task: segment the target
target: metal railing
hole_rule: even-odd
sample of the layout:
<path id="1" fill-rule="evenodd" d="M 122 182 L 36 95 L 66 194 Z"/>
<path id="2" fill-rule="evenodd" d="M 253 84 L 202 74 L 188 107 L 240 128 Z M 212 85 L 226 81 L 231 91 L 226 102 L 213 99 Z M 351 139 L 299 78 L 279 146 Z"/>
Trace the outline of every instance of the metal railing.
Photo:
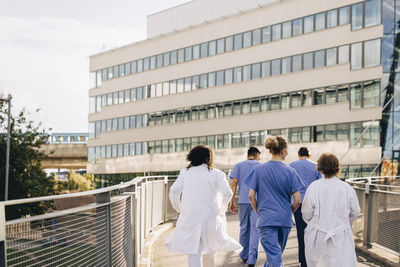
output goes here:
<path id="1" fill-rule="evenodd" d="M 354 235 L 359 239 L 363 241 L 363 245 L 369 248 L 375 246 L 384 250 L 390 253 L 399 261 L 400 255 L 400 177 L 381 177 L 368 177 L 348 179 L 346 180 L 356 191 L 360 206 L 361 212 L 357 220 L 352 225 Z"/>
<path id="2" fill-rule="evenodd" d="M 164 176 L 153 176 L 137 178 L 129 182 L 115 186 L 84 192 L 28 199 L 0 202 L 0 266 L 123 266 L 135 266 L 139 264 L 144 242 L 148 234 L 156 225 L 177 217 L 177 213 L 173 210 L 168 199 L 169 188 L 173 181 Z M 93 196 L 95 200 L 91 204 L 15 220 L 6 221 L 5 206 L 22 205 L 34 202 L 55 201 L 67 201 L 72 198 L 86 197 Z"/>

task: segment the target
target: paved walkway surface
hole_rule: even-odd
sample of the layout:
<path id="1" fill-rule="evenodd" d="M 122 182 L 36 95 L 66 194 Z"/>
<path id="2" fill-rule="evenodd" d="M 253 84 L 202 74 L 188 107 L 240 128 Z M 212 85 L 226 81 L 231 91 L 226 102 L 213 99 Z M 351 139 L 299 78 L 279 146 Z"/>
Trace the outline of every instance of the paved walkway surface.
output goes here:
<path id="1" fill-rule="evenodd" d="M 168 253 L 168 250 L 165 243 L 174 229 L 171 229 L 161 234 L 157 241 L 153 243 L 151 259 L 151 266 L 180 267 L 188 266 L 187 255 L 173 254 Z M 284 266 L 286 267 L 299 266 L 298 259 L 298 255 L 296 230 L 294 226 L 291 232 L 283 256 Z M 231 266 L 233 267 L 238 266 L 242 267 L 247 266 L 240 259 L 239 255 L 235 252 L 223 253 L 225 252 L 217 252 L 217 266 Z M 228 233 L 237 240 L 239 236 L 239 226 L 238 215 L 227 213 L 228 229 Z M 381 266 L 374 260 L 363 255 L 358 255 L 358 263 L 357 267 L 370 266 Z M 256 266 L 263 266 L 267 256 L 260 245 L 259 251 L 259 255 Z"/>

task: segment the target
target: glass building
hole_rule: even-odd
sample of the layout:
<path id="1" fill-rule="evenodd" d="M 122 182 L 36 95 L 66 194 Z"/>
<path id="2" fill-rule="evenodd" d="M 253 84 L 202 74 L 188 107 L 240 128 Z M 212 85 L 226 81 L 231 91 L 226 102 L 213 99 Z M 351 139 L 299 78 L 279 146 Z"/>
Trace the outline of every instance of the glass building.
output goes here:
<path id="1" fill-rule="evenodd" d="M 148 16 L 148 39 L 139 42 L 90 56 L 90 73 L 91 77 L 89 121 L 89 159 L 88 172 L 95 174 L 99 186 L 117 183 L 139 175 L 154 174 L 175 175 L 186 166 L 185 157 L 190 148 L 198 144 L 206 144 L 214 149 L 216 167 L 228 171 L 239 161 L 245 159 L 247 148 L 254 144 L 262 149 L 262 160 L 269 160 L 268 152 L 262 148 L 265 137 L 269 135 L 283 135 L 289 140 L 289 153 L 287 163 L 297 159 L 297 151 L 300 146 L 309 146 L 314 161 L 323 152 L 337 153 L 342 165 L 342 177 L 356 177 L 397 171 L 399 144 L 396 122 L 399 99 L 395 92 L 398 53 L 395 48 L 397 43 L 396 3 L 382 0 L 356 1 L 322 0 L 279 1 L 265 0 L 238 1 L 238 5 L 230 5 L 230 0 L 202 0 L 195 1 Z"/>

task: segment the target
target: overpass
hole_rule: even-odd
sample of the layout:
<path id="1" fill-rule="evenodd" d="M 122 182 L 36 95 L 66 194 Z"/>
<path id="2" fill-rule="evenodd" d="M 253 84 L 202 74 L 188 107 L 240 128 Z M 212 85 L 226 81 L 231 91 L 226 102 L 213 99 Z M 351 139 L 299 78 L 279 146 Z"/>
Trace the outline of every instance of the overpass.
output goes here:
<path id="1" fill-rule="evenodd" d="M 88 133 L 54 133 L 46 136 L 46 144 L 41 146 L 40 151 L 46 154 L 47 158 L 42 161 L 41 165 L 43 169 L 86 169 L 88 161 L 88 154 L 87 143 Z"/>
<path id="2" fill-rule="evenodd" d="M 140 177 L 126 183 L 96 190 L 70 194 L 0 202 L 0 266 L 168 266 L 186 266 L 186 256 L 168 254 L 164 245 L 177 217 L 168 200 L 169 186 L 175 181 L 165 176 L 154 176 L 152 177 Z M 383 177 L 353 179 L 348 181 L 356 190 L 362 211 L 356 222 L 352 224 L 360 262 L 358 266 L 399 266 L 400 247 L 398 226 L 400 225 L 400 177 L 390 181 Z M 95 195 L 91 203 L 76 201 L 77 206 L 64 210 L 9 221 L 5 220 L 7 206 L 24 205 L 35 202 L 56 201 L 67 201 Z M 293 230 L 284 255 L 286 266 L 297 266 L 297 242 Z M 235 252 L 218 254 L 218 266 L 243 266 Z M 228 215 L 228 230 L 232 236 L 237 237 L 238 225 L 237 216 Z M 376 257 L 380 262 L 366 260 L 366 254 Z M 259 267 L 266 255 L 260 250 Z"/>

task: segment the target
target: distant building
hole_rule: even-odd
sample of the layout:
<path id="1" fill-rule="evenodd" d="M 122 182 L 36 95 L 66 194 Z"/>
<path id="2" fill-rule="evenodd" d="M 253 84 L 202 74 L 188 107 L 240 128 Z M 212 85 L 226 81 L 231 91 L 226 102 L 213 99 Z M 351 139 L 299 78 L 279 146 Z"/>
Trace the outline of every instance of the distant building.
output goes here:
<path id="1" fill-rule="evenodd" d="M 89 159 L 88 172 L 96 175 L 97 182 L 103 185 L 116 183 L 143 174 L 174 174 L 186 165 L 185 158 L 188 150 L 196 144 L 206 144 L 214 148 L 216 167 L 227 170 L 244 158 L 249 145 L 263 146 L 266 135 L 284 135 L 290 143 L 288 162 L 296 159 L 298 147 L 305 145 L 309 147 L 315 157 L 327 151 L 337 154 L 341 160 L 343 177 L 369 175 L 385 157 L 398 159 L 399 144 L 398 121 L 394 116 L 400 102 L 392 98 L 396 81 L 393 77 L 398 69 L 393 67 L 391 59 L 397 52 L 394 48 L 395 17 L 393 1 L 291 0 L 248 1 L 230 0 L 197 0 L 148 16 L 148 39 L 89 57 L 91 80 L 89 126 Z M 265 160 L 267 152 L 262 152 Z M 383 113 L 382 106 L 387 106 Z"/>
<path id="2" fill-rule="evenodd" d="M 51 133 L 53 134 L 49 134 L 45 137 L 47 138 L 46 143 L 49 144 L 86 144 L 88 140 L 88 133 Z"/>

